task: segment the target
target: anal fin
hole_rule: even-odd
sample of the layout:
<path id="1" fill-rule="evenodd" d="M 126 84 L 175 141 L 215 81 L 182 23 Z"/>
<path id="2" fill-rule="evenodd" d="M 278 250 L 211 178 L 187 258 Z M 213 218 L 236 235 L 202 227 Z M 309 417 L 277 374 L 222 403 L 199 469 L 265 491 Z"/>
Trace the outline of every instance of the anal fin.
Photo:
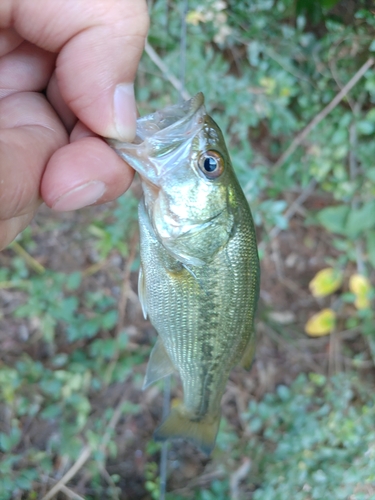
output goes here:
<path id="1" fill-rule="evenodd" d="M 244 352 L 240 362 L 240 366 L 245 369 L 248 370 L 251 368 L 254 358 L 256 346 L 256 340 L 255 335 L 253 332 L 247 344 Z"/>
<path id="2" fill-rule="evenodd" d="M 143 389 L 146 389 L 150 385 L 155 382 L 173 373 L 175 369 L 166 351 L 162 341 L 159 337 L 151 352 L 149 361 L 147 367 L 145 381 L 144 379 Z"/>

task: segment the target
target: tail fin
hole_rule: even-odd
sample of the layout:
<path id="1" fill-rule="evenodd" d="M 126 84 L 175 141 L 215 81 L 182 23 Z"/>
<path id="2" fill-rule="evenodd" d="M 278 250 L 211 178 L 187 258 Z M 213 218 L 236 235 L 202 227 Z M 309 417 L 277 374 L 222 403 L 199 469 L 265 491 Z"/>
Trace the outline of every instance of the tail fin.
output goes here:
<path id="1" fill-rule="evenodd" d="M 163 441 L 172 438 L 183 438 L 189 440 L 199 447 L 202 451 L 208 455 L 211 453 L 214 447 L 219 427 L 221 415 L 220 411 L 216 414 L 208 414 L 199 420 L 190 413 L 186 409 L 182 404 L 173 408 L 167 417 L 156 430 L 154 434 L 154 439 L 158 441 Z"/>

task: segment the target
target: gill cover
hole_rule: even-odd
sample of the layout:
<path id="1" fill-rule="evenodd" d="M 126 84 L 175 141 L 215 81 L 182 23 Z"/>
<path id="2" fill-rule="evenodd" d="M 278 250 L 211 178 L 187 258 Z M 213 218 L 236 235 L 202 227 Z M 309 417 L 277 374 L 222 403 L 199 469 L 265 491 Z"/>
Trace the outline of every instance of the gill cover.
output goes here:
<path id="1" fill-rule="evenodd" d="M 137 122 L 137 136 L 134 144 L 121 143 L 115 140 L 108 141 L 118 154 L 141 175 L 145 210 L 155 236 L 174 258 L 186 265 L 203 266 L 227 243 L 233 228 L 233 217 L 230 209 L 228 189 L 226 182 L 220 182 L 220 178 L 229 162 L 221 132 L 205 110 L 203 93 L 199 93 L 189 101 L 165 109 L 141 118 Z"/>

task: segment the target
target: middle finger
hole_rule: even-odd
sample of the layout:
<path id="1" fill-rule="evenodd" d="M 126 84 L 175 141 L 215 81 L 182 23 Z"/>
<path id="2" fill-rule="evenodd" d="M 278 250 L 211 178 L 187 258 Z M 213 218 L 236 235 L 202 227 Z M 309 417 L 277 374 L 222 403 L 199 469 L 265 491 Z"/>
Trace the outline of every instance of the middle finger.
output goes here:
<path id="1" fill-rule="evenodd" d="M 56 55 L 52 53 L 39 48 L 31 43 L 24 41 L 15 49 L 0 58 L 0 99 L 16 92 L 29 91 L 41 91 L 45 89 L 53 71 L 55 63 Z"/>

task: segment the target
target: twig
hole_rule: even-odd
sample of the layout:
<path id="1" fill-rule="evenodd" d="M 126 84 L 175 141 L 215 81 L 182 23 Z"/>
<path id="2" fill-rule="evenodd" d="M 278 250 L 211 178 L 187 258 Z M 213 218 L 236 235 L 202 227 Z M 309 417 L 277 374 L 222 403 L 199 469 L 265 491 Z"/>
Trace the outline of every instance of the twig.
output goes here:
<path id="1" fill-rule="evenodd" d="M 310 79 L 303 74 L 303 73 L 288 65 L 283 62 L 282 57 L 278 53 L 266 46 L 264 46 L 263 49 L 265 54 L 272 59 L 284 69 L 284 70 L 292 75 L 298 79 L 305 81 L 313 87 L 315 86 L 310 80 Z"/>
<path id="2" fill-rule="evenodd" d="M 348 40 L 348 36 L 344 35 L 337 40 L 331 47 L 328 52 L 328 66 L 332 75 L 332 76 L 340 90 L 344 87 L 340 80 L 337 68 L 336 61 L 340 58 L 340 53 L 337 52 L 341 44 Z M 354 113 L 354 103 L 351 97 L 348 94 L 347 98 L 348 104 Z M 345 57 L 353 57 L 353 54 L 347 53 Z M 341 56 L 343 55 L 341 51 Z M 335 53 L 337 54 L 335 57 Z"/>
<path id="3" fill-rule="evenodd" d="M 104 259 L 100 261 L 91 265 L 82 271 L 82 275 L 83 277 L 87 277 L 91 276 L 95 274 L 102 269 L 108 264 L 108 259 Z"/>
<path id="4" fill-rule="evenodd" d="M 19 281 L 6 281 L 0 282 L 0 289 L 20 288 L 26 288 L 29 286 L 29 282 L 25 280 L 21 280 Z"/>
<path id="5" fill-rule="evenodd" d="M 113 496 L 114 494 L 113 500 L 120 500 L 118 492 L 119 488 L 113 480 L 109 473 L 104 466 L 101 466 L 100 468 L 100 472 L 103 478 L 113 489 Z"/>
<path id="6" fill-rule="evenodd" d="M 23 258 L 30 267 L 39 274 L 43 274 L 46 270 L 44 266 L 43 266 L 24 249 L 20 244 L 15 241 L 14 241 L 8 246 L 11 248 L 19 255 Z"/>
<path id="7" fill-rule="evenodd" d="M 159 69 L 163 73 L 165 77 L 180 94 L 183 98 L 187 100 L 191 97 L 188 92 L 184 90 L 183 86 L 175 76 L 171 73 L 166 65 L 155 51 L 147 41 L 144 49 L 150 58 Z"/>
<path id="8" fill-rule="evenodd" d="M 278 243 L 278 240 L 273 239 L 271 242 L 272 255 L 272 259 L 274 263 L 277 276 L 279 281 L 282 281 L 284 278 L 284 266 L 282 260 Z"/>
<path id="9" fill-rule="evenodd" d="M 193 487 L 199 486 L 203 486 L 210 483 L 216 479 L 223 479 L 228 474 L 224 470 L 220 468 L 220 469 L 202 475 L 197 478 L 191 480 L 185 487 L 175 490 L 170 493 L 179 494 L 183 495 L 190 492 Z"/>
<path id="10" fill-rule="evenodd" d="M 354 182 L 358 174 L 358 163 L 356 154 L 357 144 L 357 139 L 356 124 L 354 119 L 349 128 L 349 137 L 350 147 L 349 156 L 350 178 Z M 366 267 L 363 255 L 363 238 L 357 238 L 355 242 L 355 246 L 357 270 L 359 274 L 364 275 L 366 274 Z M 371 336 L 365 335 L 365 337 L 369 346 L 370 354 L 373 364 L 375 363 L 375 344 Z M 358 197 L 354 196 L 351 202 L 351 209 L 354 210 L 358 207 Z M 357 102 L 353 110 L 354 117 L 359 112 L 362 105 L 362 102 Z"/>
<path id="11" fill-rule="evenodd" d="M 138 232 L 136 230 L 131 238 L 130 245 L 130 251 L 126 263 L 124 270 L 123 277 L 123 281 L 121 293 L 118 306 L 118 320 L 116 328 L 116 337 L 120 334 L 124 324 L 125 319 L 125 315 L 128 298 L 128 291 L 131 271 L 137 251 L 138 236 Z"/>
<path id="12" fill-rule="evenodd" d="M 123 408 L 122 408 L 124 403 L 127 399 L 128 395 L 124 395 L 121 399 L 116 408 L 110 421 L 107 426 L 106 431 L 103 437 L 102 442 L 100 446 L 100 449 L 103 453 L 111 437 L 111 433 L 115 428 L 123 412 Z"/>
<path id="13" fill-rule="evenodd" d="M 304 140 L 309 133 L 335 108 L 374 63 L 375 61 L 373 57 L 370 57 L 366 62 L 334 98 L 327 106 L 316 115 L 313 119 L 296 137 L 284 153 L 280 157 L 274 165 L 274 168 L 280 168 L 285 162 L 295 151 Z"/>
<path id="14" fill-rule="evenodd" d="M 73 500 L 85 500 L 84 498 L 65 486 L 64 485 L 61 489 L 62 494 L 63 493 L 69 498 Z"/>
<path id="15" fill-rule="evenodd" d="M 160 489 L 159 500 L 165 500 L 166 491 L 167 475 L 168 444 L 169 445 L 168 441 L 164 441 L 162 445 L 160 461 Z M 165 378 L 164 383 L 163 406 L 163 413 L 162 417 L 163 421 L 167 416 L 169 412 L 170 404 L 170 393 L 171 377 L 170 375 Z"/>
<path id="16" fill-rule="evenodd" d="M 272 326 L 262 321 L 258 326 L 262 325 L 263 330 L 271 339 L 275 341 L 299 360 L 303 360 L 313 370 L 317 373 L 321 372 L 321 367 L 316 363 L 309 353 L 305 352 L 305 350 L 301 350 L 293 344 L 295 343 L 292 339 L 289 341 L 285 340 Z"/>
<path id="17" fill-rule="evenodd" d="M 184 97 L 185 87 L 186 63 L 187 36 L 187 28 L 186 17 L 188 10 L 188 0 L 183 0 L 182 4 L 181 17 L 181 23 L 180 46 L 180 85 L 181 89 L 180 94 L 180 100 L 187 99 Z"/>
<path id="18" fill-rule="evenodd" d="M 73 500 L 85 500 L 84 498 L 66 486 L 62 486 L 60 491 L 66 495 L 69 498 Z M 50 477 L 43 475 L 42 477 L 45 481 L 49 482 L 53 481 Z"/>
<path id="19" fill-rule="evenodd" d="M 245 479 L 249 472 L 251 468 L 251 462 L 249 458 L 245 457 L 240 467 L 236 471 L 231 474 L 230 480 L 230 484 L 231 500 L 238 500 L 240 497 L 239 486 L 241 482 Z"/>
<path id="20" fill-rule="evenodd" d="M 341 357 L 340 353 L 341 349 L 341 339 L 336 330 L 331 332 L 329 337 L 328 366 L 328 376 L 330 377 L 337 373 L 342 371 Z"/>
<path id="21" fill-rule="evenodd" d="M 356 122 L 355 120 L 356 116 L 360 111 L 362 106 L 362 102 L 358 102 L 353 106 L 353 111 L 354 119 L 350 125 L 349 130 L 349 142 L 350 146 L 349 157 L 349 164 L 350 178 L 352 182 L 355 182 L 359 172 L 358 169 L 358 163 L 356 151 L 357 149 L 357 139 Z M 357 238 L 355 241 L 355 245 L 357 268 L 359 274 L 364 275 L 366 272 L 366 266 L 364 260 L 363 253 L 363 238 Z M 353 197 L 351 201 L 351 209 L 354 210 L 358 208 L 358 195 Z"/>
<path id="22" fill-rule="evenodd" d="M 53 487 L 41 500 L 50 500 L 62 490 L 65 486 L 79 471 L 91 456 L 94 450 L 91 445 L 86 445 L 83 449 L 80 455 L 76 461 L 66 473 Z M 106 430 L 99 448 L 100 451 L 104 452 L 109 441 L 113 430 L 116 426 L 121 416 L 123 410 L 122 409 L 123 404 L 127 396 L 123 396 L 116 408 L 111 419 L 108 424 Z"/>
<path id="23" fill-rule="evenodd" d="M 73 465 L 67 472 L 51 489 L 41 500 L 50 500 L 62 490 L 65 486 L 78 472 L 83 466 L 90 457 L 93 450 L 90 445 L 86 445 L 82 451 L 80 455 L 76 461 Z"/>
<path id="24" fill-rule="evenodd" d="M 284 217 L 288 222 L 300 208 L 307 199 L 314 191 L 317 183 L 314 178 L 308 185 L 301 193 L 285 212 Z M 268 242 L 272 241 L 273 239 L 277 237 L 282 230 L 279 226 L 275 226 L 269 231 L 267 241 L 262 241 L 259 245 L 259 251 L 263 251 L 266 247 Z"/>
<path id="25" fill-rule="evenodd" d="M 118 338 L 122 330 L 124 324 L 126 308 L 129 294 L 129 282 L 130 278 L 131 270 L 136 254 L 137 246 L 138 234 L 139 233 L 135 232 L 131 240 L 130 245 L 130 252 L 124 269 L 122 286 L 121 290 L 121 294 L 118 305 L 118 319 L 116 329 L 115 337 Z M 117 349 L 108 367 L 104 376 L 104 379 L 108 385 L 109 384 L 112 376 L 113 371 L 115 367 L 119 357 L 119 352 Z"/>
<path id="26" fill-rule="evenodd" d="M 285 212 L 284 217 L 289 221 L 295 214 L 300 208 L 307 199 L 314 191 L 317 183 L 314 178 L 308 185 L 301 193 Z M 278 233 L 281 229 L 277 227 L 273 229 L 274 233 Z M 271 237 L 272 230 L 270 234 Z"/>

